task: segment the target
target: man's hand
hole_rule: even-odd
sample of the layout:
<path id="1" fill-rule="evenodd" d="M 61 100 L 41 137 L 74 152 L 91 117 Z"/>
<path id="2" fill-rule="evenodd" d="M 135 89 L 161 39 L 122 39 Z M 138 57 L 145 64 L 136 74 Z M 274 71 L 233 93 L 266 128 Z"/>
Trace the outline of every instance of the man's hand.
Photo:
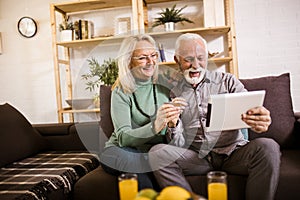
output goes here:
<path id="1" fill-rule="evenodd" d="M 177 97 L 173 99 L 172 100 L 171 104 L 172 104 L 176 107 L 180 109 L 180 113 L 178 114 L 177 114 L 176 118 L 174 118 L 170 121 L 169 121 L 167 125 L 168 125 L 169 128 L 173 128 L 176 127 L 177 121 L 178 123 L 179 117 L 180 115 L 188 104 L 187 103 L 185 99 L 181 97 Z"/>
<path id="2" fill-rule="evenodd" d="M 251 130 L 256 131 L 254 132 L 261 133 L 267 131 L 269 126 L 271 123 L 271 119 L 269 109 L 268 111 L 265 107 L 259 106 L 261 107 L 256 107 L 248 110 L 246 113 L 242 114 L 242 120 L 251 127 Z"/>
<path id="3" fill-rule="evenodd" d="M 167 126 L 171 128 L 176 127 L 176 125 L 180 115 L 187 105 L 187 104 L 184 98 L 179 97 L 175 97 L 177 98 L 172 99 L 172 102 L 168 102 L 163 104 L 158 110 L 156 117 L 156 119 L 154 122 L 154 129 L 156 133 L 158 133 L 164 128 Z"/>

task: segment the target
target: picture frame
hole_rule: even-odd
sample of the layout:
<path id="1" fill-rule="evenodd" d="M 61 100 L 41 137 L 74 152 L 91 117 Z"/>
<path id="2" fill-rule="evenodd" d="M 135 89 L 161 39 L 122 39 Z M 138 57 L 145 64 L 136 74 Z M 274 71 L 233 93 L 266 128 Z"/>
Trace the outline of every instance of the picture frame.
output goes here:
<path id="1" fill-rule="evenodd" d="M 124 17 L 120 18 L 117 18 L 115 28 L 115 35 L 129 35 L 131 32 L 131 18 L 129 17 Z"/>

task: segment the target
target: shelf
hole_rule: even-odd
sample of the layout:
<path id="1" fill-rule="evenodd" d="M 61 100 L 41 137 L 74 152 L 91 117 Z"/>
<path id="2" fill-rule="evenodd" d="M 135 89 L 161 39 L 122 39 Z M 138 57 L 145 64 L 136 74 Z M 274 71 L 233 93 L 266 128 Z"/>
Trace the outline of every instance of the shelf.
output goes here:
<path id="1" fill-rule="evenodd" d="M 224 64 L 233 60 L 232 59 L 231 57 L 221 57 L 219 58 L 211 58 L 207 61 L 210 63 L 223 64 Z"/>
<path id="2" fill-rule="evenodd" d="M 227 26 L 223 26 L 221 27 L 217 27 L 201 28 L 187 29 L 177 30 L 170 32 L 152 32 L 148 33 L 149 35 L 154 36 L 159 36 L 175 34 L 186 33 L 198 33 L 203 35 L 207 34 L 214 35 L 220 35 L 228 33 L 230 29 L 231 28 Z M 108 36 L 110 37 L 99 37 L 91 39 L 75 40 L 67 42 L 59 42 L 56 44 L 62 46 L 66 47 L 73 48 L 79 47 L 83 45 L 96 45 L 104 41 L 117 42 L 121 42 L 126 36 L 116 36 L 118 37 L 112 36 Z"/>
<path id="3" fill-rule="evenodd" d="M 177 34 L 182 33 L 196 33 L 204 35 L 205 34 L 216 35 L 220 35 L 228 33 L 230 31 L 230 27 L 228 26 L 222 26 L 220 27 L 215 27 L 201 28 L 187 29 L 177 30 L 169 32 L 149 32 L 148 34 L 152 36 L 165 35 Z"/>
<path id="4" fill-rule="evenodd" d="M 74 41 L 64 42 L 58 42 L 57 45 L 66 47 L 71 48 L 76 48 L 80 47 L 84 45 L 85 46 L 92 45 L 96 45 L 102 42 L 106 41 L 110 41 L 110 43 L 115 42 L 121 42 L 126 36 L 120 36 L 118 37 L 110 36 L 108 37 L 99 37 L 91 39 L 73 40 Z"/>
<path id="5" fill-rule="evenodd" d="M 147 4 L 163 3 L 168 2 L 174 2 L 174 0 L 145 0 L 143 1 Z"/>
<path id="6" fill-rule="evenodd" d="M 88 109 L 78 109 L 64 108 L 65 109 L 60 112 L 65 113 L 82 113 L 86 112 L 84 113 L 93 112 L 100 112 L 100 108 Z"/>
<path id="7" fill-rule="evenodd" d="M 231 57 L 221 57 L 219 58 L 210 58 L 208 61 L 208 63 L 223 64 L 227 63 L 233 60 L 232 59 Z M 176 63 L 174 62 L 163 62 L 159 63 L 159 65 L 176 65 Z"/>
<path id="8" fill-rule="evenodd" d="M 63 13 L 69 13 L 80 12 L 84 11 L 85 12 L 97 10 L 101 9 L 112 8 L 120 7 L 131 6 L 131 1 L 125 0 L 88 0 L 90 1 L 72 2 L 73 3 L 68 2 L 59 4 L 55 4 L 55 9 L 60 12 Z"/>

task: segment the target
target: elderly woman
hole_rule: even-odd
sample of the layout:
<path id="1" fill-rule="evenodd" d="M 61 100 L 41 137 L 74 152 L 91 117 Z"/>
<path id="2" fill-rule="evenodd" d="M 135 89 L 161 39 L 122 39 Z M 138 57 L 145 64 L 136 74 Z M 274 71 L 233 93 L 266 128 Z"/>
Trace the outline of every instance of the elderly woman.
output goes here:
<path id="1" fill-rule="evenodd" d="M 124 172 L 138 173 L 139 189 L 148 188 L 153 188 L 151 169 L 148 163 L 148 151 L 153 145 L 164 142 L 164 137 L 167 124 L 172 121 L 178 118 L 181 109 L 170 104 L 163 104 L 169 101 L 169 89 L 163 84 L 159 84 L 158 65 L 158 53 L 154 39 L 147 35 L 136 35 L 124 39 L 119 50 L 118 63 L 119 72 L 118 79 L 113 87 L 111 102 L 111 115 L 114 127 L 114 131 L 109 139 L 106 143 L 100 159 L 103 169 L 110 174 L 117 175 Z"/>

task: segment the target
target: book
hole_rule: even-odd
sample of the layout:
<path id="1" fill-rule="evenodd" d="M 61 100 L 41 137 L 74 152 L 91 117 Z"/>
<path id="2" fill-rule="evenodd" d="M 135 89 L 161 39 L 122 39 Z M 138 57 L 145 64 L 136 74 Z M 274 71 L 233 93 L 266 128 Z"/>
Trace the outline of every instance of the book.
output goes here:
<path id="1" fill-rule="evenodd" d="M 86 20 L 80 20 L 81 30 L 80 28 L 81 32 L 81 39 L 89 39 L 88 21 Z"/>
<path id="2" fill-rule="evenodd" d="M 165 54 L 163 46 L 160 42 L 158 45 L 160 56 L 160 61 L 162 62 L 166 62 Z"/>

